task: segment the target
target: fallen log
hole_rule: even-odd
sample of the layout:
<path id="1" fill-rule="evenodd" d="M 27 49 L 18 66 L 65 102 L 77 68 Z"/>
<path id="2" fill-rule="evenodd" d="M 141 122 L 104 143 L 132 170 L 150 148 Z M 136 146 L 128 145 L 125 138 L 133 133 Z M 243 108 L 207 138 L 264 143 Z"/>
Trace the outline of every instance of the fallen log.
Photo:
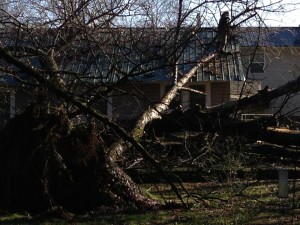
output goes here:
<path id="1" fill-rule="evenodd" d="M 265 131 L 260 133 L 259 139 L 270 143 L 286 146 L 300 146 L 300 131 L 296 130 L 291 130 L 284 128 L 269 128 Z"/>
<path id="2" fill-rule="evenodd" d="M 272 100 L 277 98 L 288 94 L 292 94 L 296 93 L 300 91 L 300 76 L 299 76 L 294 80 L 290 81 L 282 85 L 275 89 L 271 90 L 266 90 L 262 92 L 258 92 L 258 93 L 254 95 L 249 97 L 245 97 L 238 100 L 230 101 L 226 103 L 214 106 L 209 108 L 208 111 L 209 114 L 229 114 L 233 113 L 237 111 L 237 109 L 242 109 L 247 107 L 250 105 L 257 105 L 265 102 L 269 102 Z"/>
<path id="3" fill-rule="evenodd" d="M 260 154 L 266 156 L 273 156 L 286 158 L 290 158 L 294 160 L 300 159 L 300 147 L 299 150 L 291 149 L 283 146 L 272 144 L 266 143 L 262 143 L 264 144 L 255 144 L 251 146 L 251 152 L 254 153 Z"/>

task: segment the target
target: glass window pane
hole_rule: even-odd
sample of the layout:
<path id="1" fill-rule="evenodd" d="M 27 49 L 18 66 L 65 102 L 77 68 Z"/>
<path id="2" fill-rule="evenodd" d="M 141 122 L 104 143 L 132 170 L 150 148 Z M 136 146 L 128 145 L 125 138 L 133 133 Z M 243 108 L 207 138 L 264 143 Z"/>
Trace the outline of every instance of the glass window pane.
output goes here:
<path id="1" fill-rule="evenodd" d="M 250 68 L 250 72 L 253 73 L 263 73 L 264 71 L 264 63 L 252 63 L 251 67 Z"/>

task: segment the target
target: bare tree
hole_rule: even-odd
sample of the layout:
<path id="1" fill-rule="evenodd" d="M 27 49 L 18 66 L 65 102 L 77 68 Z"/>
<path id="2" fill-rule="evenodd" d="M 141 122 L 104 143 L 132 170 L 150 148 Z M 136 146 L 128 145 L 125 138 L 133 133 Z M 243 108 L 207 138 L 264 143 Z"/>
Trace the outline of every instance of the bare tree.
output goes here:
<path id="1" fill-rule="evenodd" d="M 44 160 L 40 166 L 45 173 L 35 178 L 41 180 L 40 188 L 43 196 L 43 207 L 39 208 L 41 200 L 29 206 L 16 197 L 18 192 L 0 198 L 2 207 L 30 208 L 33 212 L 59 204 L 74 209 L 70 202 L 65 203 L 54 190 L 45 174 L 50 171 L 48 159 L 54 161 L 53 165 L 64 174 L 71 174 L 71 168 L 58 145 L 65 138 L 58 139 L 53 133 L 60 134 L 63 124 L 67 124 L 66 135 L 70 134 L 78 122 L 75 118 L 81 115 L 87 122 L 91 120 L 89 135 L 104 136 L 100 131 L 108 128 L 115 136 L 107 141 L 98 141 L 96 145 L 99 148 L 93 157 L 98 162 L 95 166 L 98 172 L 94 175 L 100 177 L 95 189 L 102 187 L 103 194 L 97 192 L 99 199 L 86 207 L 96 207 L 108 195 L 111 202 L 125 201 L 129 200 L 139 207 L 148 208 L 157 206 L 158 202 L 147 197 L 118 164 L 118 160 L 122 159 L 125 151 L 136 150 L 151 167 L 155 168 L 168 183 L 181 201 L 185 204 L 175 185 L 164 172 L 160 164 L 152 157 L 147 148 L 141 141 L 146 125 L 155 119 L 159 119 L 169 108 L 171 102 L 181 90 L 187 90 L 184 85 L 194 77 L 198 68 L 218 56 L 220 52 L 214 50 L 216 38 L 212 38 L 207 42 L 197 39 L 198 33 L 205 30 L 209 26 L 216 26 L 222 11 L 229 11 L 231 15 L 230 25 L 234 27 L 261 20 L 261 11 L 278 11 L 280 1 L 266 5 L 261 1 L 179 1 L 170 5 L 163 1 L 145 1 L 125 0 L 111 1 L 77 0 L 43 1 L 39 2 L 31 0 L 17 1 L 11 0 L 1 4 L 0 12 L 1 32 L 0 42 L 1 72 L 6 76 L 11 77 L 20 84 L 19 88 L 36 91 L 36 102 L 42 105 L 46 114 L 50 111 L 60 119 L 59 126 L 48 123 L 42 127 L 39 122 L 30 131 L 42 131 L 40 138 L 47 140 L 33 147 L 32 152 L 40 145 L 45 145 Z M 98 106 L 117 94 L 127 94 L 119 88 L 124 84 L 131 85 L 133 80 L 142 80 L 151 77 L 155 71 L 164 71 L 164 76 L 171 76 L 173 81 L 170 88 L 157 104 L 148 103 L 147 108 L 129 131 L 101 111 Z M 196 39 L 201 50 L 192 61 L 180 61 L 190 42 Z M 7 193 L 9 184 L 16 185 L 13 180 L 1 180 L 0 187 L 1 193 Z M 8 152 L 15 137 L 12 131 L 10 138 L 6 137 L 6 144 L 1 147 L 2 152 Z M 30 107 L 30 114 L 25 114 L 35 121 L 36 117 L 41 119 L 43 114 Z M 18 127 L 17 123 L 10 123 L 9 130 Z M 3 173 L 15 174 L 6 168 Z M 68 182 L 77 184 L 72 176 Z M 185 65 L 187 69 L 179 71 L 179 67 Z M 88 203 L 89 196 L 84 199 Z M 95 128 L 94 121 L 99 127 Z M 213 107 L 212 112 L 218 110 Z"/>

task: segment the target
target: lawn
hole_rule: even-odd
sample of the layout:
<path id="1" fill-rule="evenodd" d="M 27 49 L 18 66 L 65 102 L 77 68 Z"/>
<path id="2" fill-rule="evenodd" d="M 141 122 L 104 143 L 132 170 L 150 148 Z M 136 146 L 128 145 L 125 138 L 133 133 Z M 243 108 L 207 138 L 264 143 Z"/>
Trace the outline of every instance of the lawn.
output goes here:
<path id="1" fill-rule="evenodd" d="M 239 225 L 243 224 L 256 225 L 270 224 L 275 225 L 281 224 L 290 225 L 300 225 L 300 182 L 294 182 L 292 179 L 289 183 L 289 194 L 288 198 L 277 198 L 278 186 L 276 182 L 267 181 L 253 182 L 237 182 L 215 183 L 217 182 L 199 183 L 188 183 L 184 184 L 186 192 L 181 188 L 182 194 L 190 207 L 189 209 L 176 208 L 157 211 L 135 212 L 127 212 L 101 213 L 96 210 L 84 215 L 75 215 L 67 219 L 51 217 L 36 219 L 24 212 L 18 213 L 13 213 L 0 212 L 0 224 L 72 224 L 76 225 L 93 224 L 109 225 L 107 224 L 126 224 L 130 225 L 145 224 L 180 224 L 184 225 L 191 224 L 203 224 L 207 225 L 214 224 L 219 225 L 226 224 Z M 142 188 L 153 197 L 171 204 L 177 201 L 173 194 L 168 186 L 164 184 L 154 185 L 142 185 Z"/>

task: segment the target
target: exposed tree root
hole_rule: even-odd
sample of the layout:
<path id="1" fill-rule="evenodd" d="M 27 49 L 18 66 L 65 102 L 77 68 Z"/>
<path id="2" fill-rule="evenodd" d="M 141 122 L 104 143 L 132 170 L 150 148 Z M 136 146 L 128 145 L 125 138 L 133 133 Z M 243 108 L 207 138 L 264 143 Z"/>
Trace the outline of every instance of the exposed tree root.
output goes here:
<path id="1" fill-rule="evenodd" d="M 81 212 L 102 206 L 129 207 L 139 209 L 144 209 L 156 207 L 158 203 L 146 196 L 132 180 L 115 164 L 110 161 L 106 154 L 105 145 L 96 129 L 92 123 L 87 127 L 80 126 L 72 129 L 67 118 L 62 112 L 56 115 L 46 113 L 45 109 L 39 105 L 34 104 L 7 124 L 0 134 L 0 208 L 7 210 L 24 210 L 34 213 L 39 213 L 61 205 L 65 209 L 75 212 Z"/>

